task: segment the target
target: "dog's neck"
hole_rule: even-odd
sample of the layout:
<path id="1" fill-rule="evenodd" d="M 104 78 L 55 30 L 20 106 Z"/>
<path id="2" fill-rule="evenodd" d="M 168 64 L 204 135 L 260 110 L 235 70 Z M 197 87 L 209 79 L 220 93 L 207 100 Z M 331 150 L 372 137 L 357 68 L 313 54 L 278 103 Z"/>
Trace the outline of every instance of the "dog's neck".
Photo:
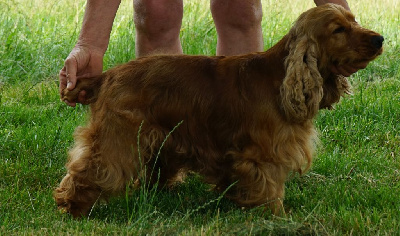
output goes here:
<path id="1" fill-rule="evenodd" d="M 289 54 L 289 52 L 286 46 L 288 39 L 288 35 L 285 35 L 281 40 L 265 52 L 266 56 L 271 57 L 275 60 L 274 61 L 278 62 L 282 64 L 281 67 L 284 68 L 284 61 Z"/>
<path id="2" fill-rule="evenodd" d="M 284 36 L 280 41 L 266 51 L 259 54 L 261 54 L 263 58 L 263 63 L 267 64 L 263 68 L 268 68 L 269 71 L 264 72 L 269 75 L 270 75 L 270 77 L 278 78 L 283 81 L 284 78 L 286 74 L 286 69 L 284 63 L 284 62 L 286 58 L 289 54 L 289 52 L 286 48 L 287 36 Z"/>

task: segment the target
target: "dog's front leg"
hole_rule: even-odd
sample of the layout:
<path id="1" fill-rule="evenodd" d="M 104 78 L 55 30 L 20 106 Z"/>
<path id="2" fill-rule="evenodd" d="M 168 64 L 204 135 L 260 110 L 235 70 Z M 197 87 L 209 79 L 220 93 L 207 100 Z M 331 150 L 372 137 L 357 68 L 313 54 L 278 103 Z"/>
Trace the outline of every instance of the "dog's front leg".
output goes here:
<path id="1" fill-rule="evenodd" d="M 231 152 L 230 154 L 234 162 L 232 166 L 233 170 L 233 174 L 232 179 L 237 181 L 236 185 L 233 186 L 233 189 L 228 196 L 238 203 L 240 205 L 250 207 L 264 205 L 275 215 L 281 215 L 283 208 L 284 186 L 289 170 L 283 165 L 274 162 L 265 155 L 257 145 L 251 145 L 238 152 Z"/>

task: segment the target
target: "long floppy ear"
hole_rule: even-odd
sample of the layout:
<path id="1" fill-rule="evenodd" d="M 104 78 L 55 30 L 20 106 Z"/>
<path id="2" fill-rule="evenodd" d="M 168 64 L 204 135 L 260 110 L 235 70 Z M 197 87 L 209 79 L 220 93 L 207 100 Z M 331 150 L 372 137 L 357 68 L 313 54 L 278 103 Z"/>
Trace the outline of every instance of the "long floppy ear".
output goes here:
<path id="1" fill-rule="evenodd" d="M 302 122 L 315 116 L 319 109 L 319 104 L 323 96 L 323 87 L 322 89 L 323 80 L 317 66 L 317 55 L 318 55 L 316 42 L 306 35 L 299 33 L 302 30 L 294 29 L 289 32 L 286 48 L 290 51 L 285 61 L 286 75 L 280 89 L 280 94 L 284 111 L 288 120 L 298 123 Z"/>

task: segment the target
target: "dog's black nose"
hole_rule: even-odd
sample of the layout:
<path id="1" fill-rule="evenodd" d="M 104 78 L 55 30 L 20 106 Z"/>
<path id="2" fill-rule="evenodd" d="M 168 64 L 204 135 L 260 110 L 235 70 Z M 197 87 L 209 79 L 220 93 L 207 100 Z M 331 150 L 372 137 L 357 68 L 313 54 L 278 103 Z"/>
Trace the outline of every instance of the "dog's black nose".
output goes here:
<path id="1" fill-rule="evenodd" d="M 371 40 L 371 42 L 374 47 L 378 49 L 382 47 L 382 44 L 384 40 L 384 37 L 379 35 L 380 36 L 373 36 Z"/>

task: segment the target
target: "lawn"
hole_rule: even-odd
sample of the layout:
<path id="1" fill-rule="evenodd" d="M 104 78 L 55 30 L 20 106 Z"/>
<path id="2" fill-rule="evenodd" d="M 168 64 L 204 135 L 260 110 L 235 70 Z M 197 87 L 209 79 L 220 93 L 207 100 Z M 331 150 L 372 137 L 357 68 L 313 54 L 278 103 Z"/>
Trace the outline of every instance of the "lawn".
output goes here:
<path id="1" fill-rule="evenodd" d="M 127 190 L 125 196 L 109 200 L 108 204 L 97 204 L 87 219 L 75 220 L 57 210 L 52 193 L 66 171 L 64 167 L 68 150 L 73 143 L 72 135 L 75 128 L 85 122 L 88 107 L 80 105 L 73 109 L 59 101 L 58 88 L 58 73 L 78 36 L 85 5 L 83 0 L 60 1 L 40 0 L 0 0 L 0 235 L 19 234 L 52 234 L 207 235 L 300 235 L 305 234 L 328 235 L 400 235 L 400 18 L 400 0 L 348 0 L 349 4 L 362 25 L 384 35 L 385 53 L 363 70 L 351 76 L 354 95 L 344 98 L 332 111 L 322 110 L 315 121 L 321 141 L 312 169 L 302 176 L 292 175 L 286 185 L 286 215 L 278 217 L 266 214 L 262 208 L 242 209 L 219 194 L 209 191 L 209 186 L 202 184 L 198 177 L 192 176 L 184 183 L 171 190 L 156 191 L 146 188 L 135 191 Z M 181 34 L 184 53 L 215 55 L 216 35 L 207 1 L 185 1 L 185 11 Z M 277 1 L 263 0 L 264 15 L 263 26 L 265 49 L 269 48 L 288 32 L 292 23 L 300 13 L 313 6 L 313 1 Z M 132 1 L 123 1 L 115 21 L 109 47 L 104 59 L 104 70 L 134 58 L 134 27 L 132 21 Z"/>

